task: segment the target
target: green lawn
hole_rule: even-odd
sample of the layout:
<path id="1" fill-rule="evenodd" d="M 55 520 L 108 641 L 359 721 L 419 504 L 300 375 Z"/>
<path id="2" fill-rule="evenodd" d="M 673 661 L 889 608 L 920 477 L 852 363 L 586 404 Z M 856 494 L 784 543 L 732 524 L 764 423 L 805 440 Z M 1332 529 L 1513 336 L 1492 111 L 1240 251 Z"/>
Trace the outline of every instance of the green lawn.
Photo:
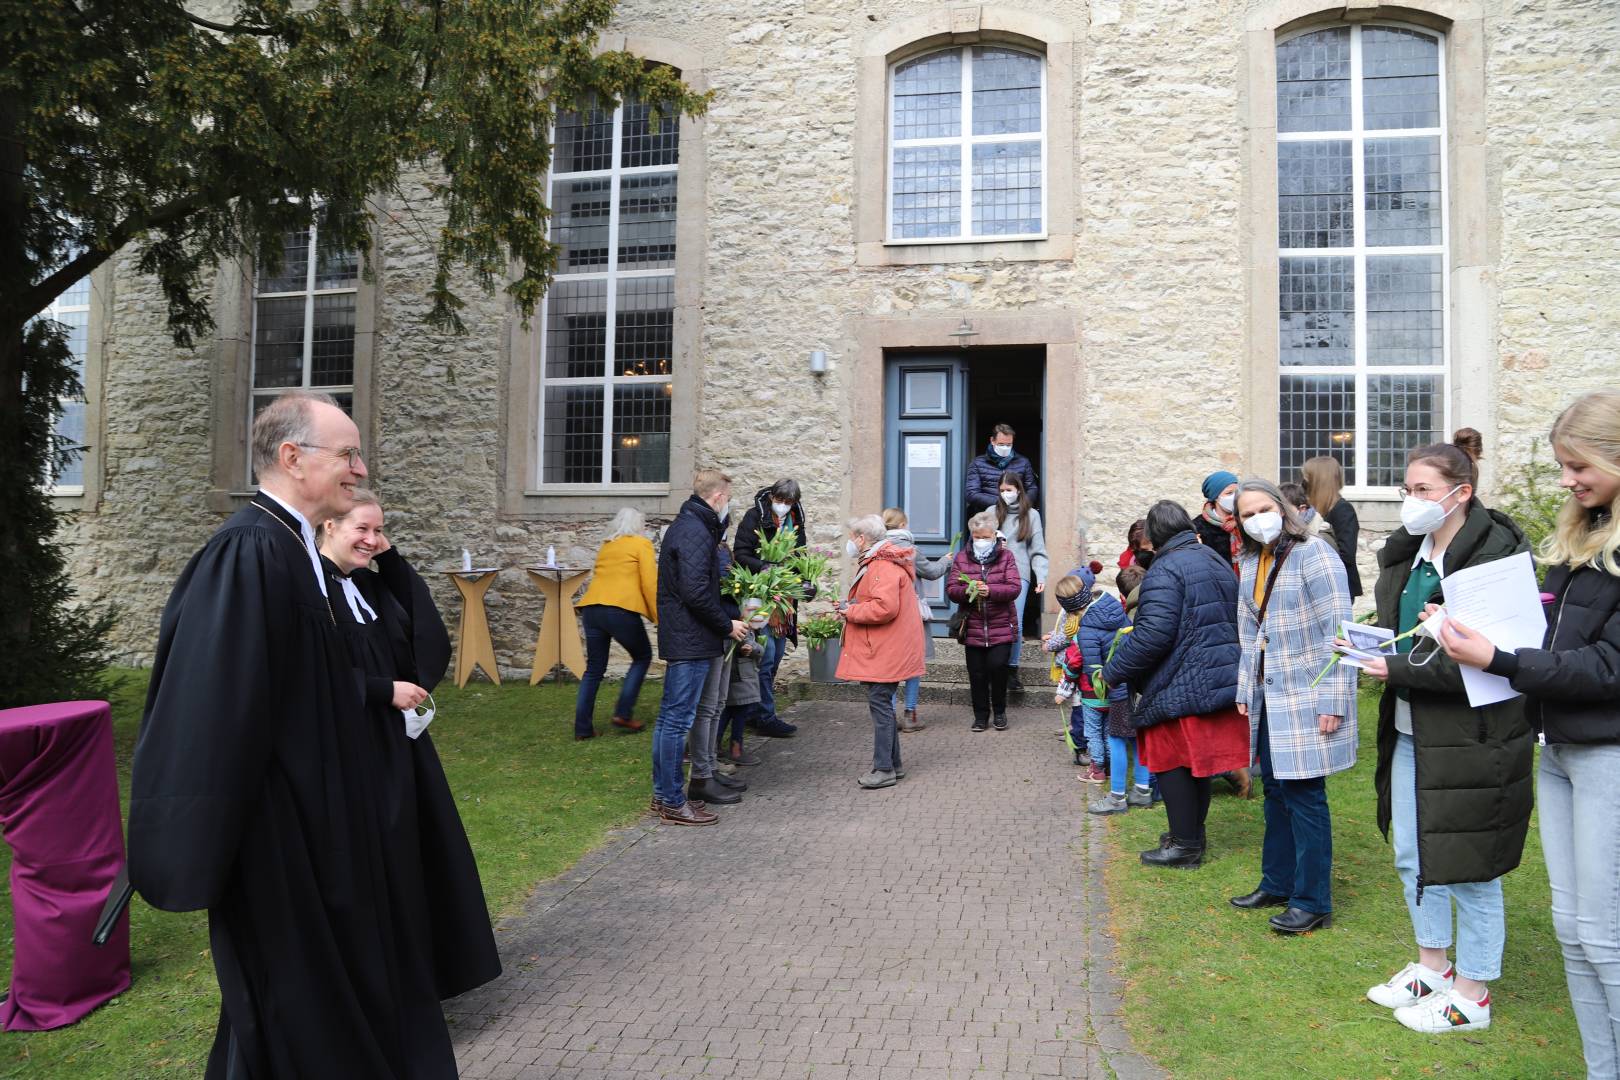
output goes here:
<path id="1" fill-rule="evenodd" d="M 622 735 L 606 724 L 617 689 L 605 687 L 598 700 L 598 730 L 614 733 L 580 745 L 572 741 L 572 710 L 576 685 L 509 683 L 499 688 L 478 681 L 459 692 L 450 684 L 434 692 L 440 712 L 431 729 L 479 862 L 486 897 L 495 918 L 515 912 L 538 881 L 556 875 L 601 842 L 608 829 L 633 821 L 645 808 L 649 790 L 649 734 Z M 129 991 L 71 1027 L 52 1032 L 0 1035 L 0 1077 L 138 1078 L 200 1076 L 218 1015 L 218 998 L 203 913 L 174 914 L 155 911 L 137 898 L 131 908 L 133 982 Z M 127 806 L 129 765 L 146 685 L 146 672 L 125 671 L 112 697 L 120 780 Z M 0 893 L 0 974 L 9 981 L 11 903 L 8 889 Z M 654 681 L 643 688 L 641 713 L 649 719 L 661 687 Z M 9 851 L 0 845 L 0 873 L 9 874 Z"/>
<path id="2" fill-rule="evenodd" d="M 1179 1078 L 1375 1078 L 1438 1077 L 1545 1078 L 1585 1076 L 1549 910 L 1549 889 L 1534 826 L 1521 865 L 1505 882 L 1508 931 L 1503 978 L 1493 986 L 1493 1026 L 1485 1032 L 1429 1037 L 1410 1032 L 1362 995 L 1417 955 L 1390 850 L 1377 829 L 1374 791 L 1376 696 L 1363 693 L 1359 765 L 1328 781 L 1334 820 L 1334 926 L 1301 938 L 1285 938 L 1268 930 L 1265 912 L 1238 912 L 1226 900 L 1256 887 L 1263 830 L 1261 798 L 1241 802 L 1219 781 L 1208 824 L 1212 858 L 1200 871 L 1148 870 L 1136 861 L 1139 851 L 1155 846 L 1166 821 L 1163 812 L 1134 810 L 1109 822 L 1112 856 L 1106 873 L 1125 983 L 1125 1012 L 1134 1043 Z"/>

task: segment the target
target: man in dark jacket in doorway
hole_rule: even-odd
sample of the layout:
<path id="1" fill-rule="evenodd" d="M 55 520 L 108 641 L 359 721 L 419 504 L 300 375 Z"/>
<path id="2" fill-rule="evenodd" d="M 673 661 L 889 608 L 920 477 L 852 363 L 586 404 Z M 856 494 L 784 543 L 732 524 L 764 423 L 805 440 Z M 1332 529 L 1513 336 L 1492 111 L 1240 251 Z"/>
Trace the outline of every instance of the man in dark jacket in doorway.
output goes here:
<path id="1" fill-rule="evenodd" d="M 756 493 L 753 507 L 746 512 L 736 532 L 733 547 L 736 562 L 750 571 L 760 571 L 766 564 L 758 555 L 761 540 L 773 538 L 781 529 L 791 527 L 796 531 L 796 548 L 807 544 L 807 531 L 799 483 L 790 478 L 778 480 L 775 484 Z M 774 683 L 787 641 L 797 644 L 797 604 L 779 624 L 769 627 L 764 654 L 759 663 L 760 702 L 749 722 L 760 735 L 777 738 L 792 737 L 797 726 L 782 720 L 776 714 Z"/>
<path id="2" fill-rule="evenodd" d="M 968 516 L 973 515 L 996 505 L 999 500 L 1000 479 L 1003 472 L 1010 471 L 1017 473 L 1021 479 L 1031 505 L 1039 505 L 1038 479 L 1028 458 L 1014 451 L 1013 446 L 1015 432 L 1011 426 L 1003 423 L 995 426 L 990 444 L 984 454 L 973 459 L 968 464 L 965 491 Z"/>
<path id="3" fill-rule="evenodd" d="M 653 806 L 665 822 L 683 825 L 709 825 L 718 817 L 686 799 L 681 758 L 707 681 L 719 678 L 727 638 L 739 640 L 746 635 L 746 623 L 730 618 L 722 607 L 716 549 L 730 511 L 731 479 L 719 470 L 705 469 L 694 475 L 693 492 L 665 533 L 659 557 L 657 598 L 659 655 L 667 662 L 661 705 L 653 733 Z"/>

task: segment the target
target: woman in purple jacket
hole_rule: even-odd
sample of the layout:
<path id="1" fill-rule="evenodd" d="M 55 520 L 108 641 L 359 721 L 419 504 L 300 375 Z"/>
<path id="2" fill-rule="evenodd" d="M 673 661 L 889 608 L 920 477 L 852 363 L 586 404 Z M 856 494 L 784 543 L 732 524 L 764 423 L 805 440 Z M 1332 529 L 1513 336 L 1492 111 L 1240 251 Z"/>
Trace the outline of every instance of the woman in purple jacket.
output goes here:
<path id="1" fill-rule="evenodd" d="M 1009 657 L 1018 640 L 1015 601 L 1024 587 L 1015 558 L 997 532 L 996 512 L 989 510 L 975 515 L 968 523 L 972 542 L 956 553 L 947 578 L 946 597 L 964 608 L 964 645 L 974 712 L 973 731 L 985 731 L 993 715 L 996 730 L 1007 729 L 1006 702 Z"/>

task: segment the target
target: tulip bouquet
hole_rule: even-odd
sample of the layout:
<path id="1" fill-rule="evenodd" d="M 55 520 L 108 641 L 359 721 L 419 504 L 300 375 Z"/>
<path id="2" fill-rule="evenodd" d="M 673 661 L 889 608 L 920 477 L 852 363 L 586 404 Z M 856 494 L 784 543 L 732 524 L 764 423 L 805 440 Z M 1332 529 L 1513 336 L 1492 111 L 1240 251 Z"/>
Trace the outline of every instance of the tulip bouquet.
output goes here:
<path id="1" fill-rule="evenodd" d="M 844 624 L 842 618 L 834 612 L 827 612 L 804 619 L 799 625 L 799 632 L 811 648 L 822 647 L 826 642 L 840 636 Z"/>

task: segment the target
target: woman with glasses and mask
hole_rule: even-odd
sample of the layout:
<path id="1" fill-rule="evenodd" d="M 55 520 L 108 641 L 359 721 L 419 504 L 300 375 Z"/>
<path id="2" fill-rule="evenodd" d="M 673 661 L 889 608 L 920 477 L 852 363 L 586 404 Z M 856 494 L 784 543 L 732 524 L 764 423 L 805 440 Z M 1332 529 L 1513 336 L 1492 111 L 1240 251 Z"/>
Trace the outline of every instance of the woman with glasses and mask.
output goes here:
<path id="1" fill-rule="evenodd" d="M 1377 788 L 1379 827 L 1391 840 L 1418 948 L 1418 958 L 1366 993 L 1412 1030 L 1433 1033 L 1489 1027 L 1491 1011 L 1487 984 L 1500 976 L 1505 926 L 1501 877 L 1519 865 L 1532 807 L 1533 738 L 1520 697 L 1474 709 L 1469 704 L 1458 665 L 1431 640 L 1414 635 L 1400 640 L 1393 655 L 1366 662 L 1364 671 L 1386 684 L 1379 706 Z M 1440 602 L 1444 575 L 1530 550 L 1525 534 L 1510 517 L 1484 507 L 1476 496 L 1480 435 L 1463 428 L 1452 441 L 1423 447 L 1410 453 L 1402 489 L 1401 524 L 1379 553 L 1380 574 L 1374 589 L 1378 625 L 1400 635 L 1416 628 L 1427 604 Z M 1447 956 L 1455 940 L 1455 967 Z"/>
<path id="2" fill-rule="evenodd" d="M 343 792 L 349 813 L 374 815 L 383 842 L 379 849 L 353 853 L 377 879 L 390 907 L 379 913 L 379 930 L 399 943 L 393 954 L 400 960 L 391 973 L 397 985 L 403 1031 L 421 1040 L 413 1051 L 428 1061 L 439 1048 L 427 1041 L 443 1031 L 438 1002 L 486 982 L 501 971 L 476 863 L 440 762 L 417 706 L 431 706 L 431 691 L 447 670 L 451 651 L 448 633 L 425 583 L 383 533 L 383 513 L 375 494 L 356 488 L 351 512 L 321 524 L 319 546 L 333 614 L 364 693 L 365 711 L 349 735 L 369 742 L 369 790 Z"/>
<path id="3" fill-rule="evenodd" d="M 1248 718 L 1253 746 L 1262 766 L 1265 828 L 1259 885 L 1253 892 L 1229 901 L 1236 909 L 1284 908 L 1269 921 L 1278 933 L 1303 933 L 1331 925 L 1332 836 L 1325 777 L 1355 765 L 1357 744 L 1355 705 L 1356 682 L 1353 669 L 1333 664 L 1331 645 L 1341 621 L 1351 618 L 1351 603 L 1344 566 L 1330 544 L 1312 535 L 1290 500 L 1271 481 L 1250 478 L 1239 485 L 1235 507 L 1244 539 L 1239 562 L 1238 623 L 1241 654 L 1236 709 Z"/>

